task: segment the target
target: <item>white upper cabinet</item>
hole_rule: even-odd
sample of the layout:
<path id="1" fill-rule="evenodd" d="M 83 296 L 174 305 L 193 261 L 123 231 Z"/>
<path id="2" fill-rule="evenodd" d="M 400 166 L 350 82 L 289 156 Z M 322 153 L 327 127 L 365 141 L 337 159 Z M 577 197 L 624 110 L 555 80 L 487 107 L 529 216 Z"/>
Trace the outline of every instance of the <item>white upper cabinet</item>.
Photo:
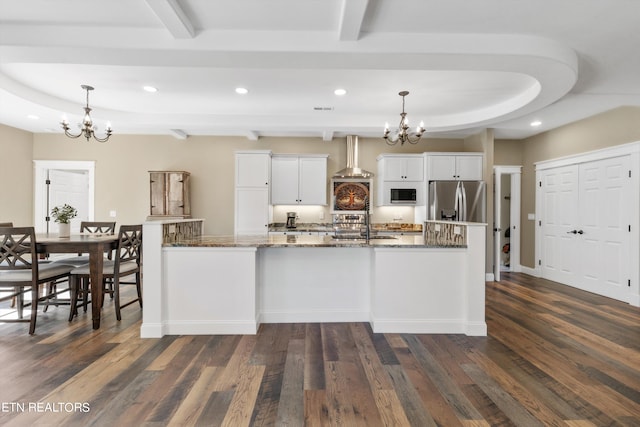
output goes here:
<path id="1" fill-rule="evenodd" d="M 390 155 L 383 155 L 378 156 L 379 168 L 379 172 L 383 177 L 383 181 L 424 181 L 424 157 L 421 155 L 408 155 L 404 156 Z"/>
<path id="2" fill-rule="evenodd" d="M 482 153 L 474 153 L 454 154 L 450 153 L 444 154 L 433 154 L 429 153 L 427 156 L 427 172 L 428 180 L 483 180 L 483 157 Z"/>
<path id="3" fill-rule="evenodd" d="M 328 155 L 274 155 L 272 159 L 271 182 L 271 201 L 273 205 L 327 205 L 327 161 Z"/>
<path id="4" fill-rule="evenodd" d="M 270 179 L 271 159 L 271 151 L 245 151 L 243 152 L 236 152 L 236 187 L 268 187 Z"/>

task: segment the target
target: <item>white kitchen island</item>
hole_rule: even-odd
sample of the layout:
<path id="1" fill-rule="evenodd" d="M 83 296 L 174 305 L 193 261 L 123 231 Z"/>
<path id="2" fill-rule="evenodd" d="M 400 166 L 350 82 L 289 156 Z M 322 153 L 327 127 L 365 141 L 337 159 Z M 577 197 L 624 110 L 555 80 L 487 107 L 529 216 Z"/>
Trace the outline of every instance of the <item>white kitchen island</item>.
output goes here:
<path id="1" fill-rule="evenodd" d="M 340 241 L 327 236 L 261 236 L 247 237 L 201 236 L 163 243 L 163 223 L 154 221 L 144 224 L 144 301 L 142 337 L 184 334 L 255 334 L 262 323 L 313 322 L 370 322 L 374 332 L 418 333 L 463 333 L 469 335 L 486 335 L 485 310 L 485 224 L 438 223 L 442 234 L 452 226 L 459 232 L 455 242 L 430 241 L 422 236 L 399 236 L 395 239 Z"/>

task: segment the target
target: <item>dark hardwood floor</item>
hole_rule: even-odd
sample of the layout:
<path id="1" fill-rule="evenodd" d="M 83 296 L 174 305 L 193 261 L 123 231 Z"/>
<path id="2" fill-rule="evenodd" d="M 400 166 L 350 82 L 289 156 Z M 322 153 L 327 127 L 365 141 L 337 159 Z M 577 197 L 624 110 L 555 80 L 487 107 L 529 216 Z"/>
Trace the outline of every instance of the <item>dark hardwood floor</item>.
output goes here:
<path id="1" fill-rule="evenodd" d="M 93 332 L 86 314 L 68 324 L 68 307 L 52 308 L 39 318 L 35 337 L 27 334 L 28 324 L 0 324 L 0 425 L 157 426 L 172 425 L 285 426 L 509 426 L 640 426 L 640 308 L 521 274 L 506 273 L 500 283 L 487 282 L 487 308 L 488 338 L 454 335 L 373 334 L 367 323 L 264 324 L 256 336 L 174 336 L 157 339 L 139 339 L 141 311 L 133 306 L 123 309 L 123 321 L 116 322 L 110 300 L 105 303 L 102 329 Z"/>

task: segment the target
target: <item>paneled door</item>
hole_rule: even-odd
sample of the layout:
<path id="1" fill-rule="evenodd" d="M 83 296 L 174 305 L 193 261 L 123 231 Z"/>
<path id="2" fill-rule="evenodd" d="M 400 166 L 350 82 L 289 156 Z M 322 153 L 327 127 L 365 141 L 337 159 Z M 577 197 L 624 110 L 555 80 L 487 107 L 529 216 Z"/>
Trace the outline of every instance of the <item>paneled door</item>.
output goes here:
<path id="1" fill-rule="evenodd" d="M 582 289 L 616 299 L 624 299 L 628 292 L 627 282 L 629 275 L 630 206 L 629 201 L 630 181 L 629 177 L 630 163 L 629 156 L 613 158 L 581 164 L 579 171 L 580 188 L 579 195 L 579 205 L 580 221 L 575 238 L 579 241 L 577 279 Z"/>
<path id="2" fill-rule="evenodd" d="M 629 178 L 630 162 L 629 156 L 622 156 L 544 170 L 541 174 L 541 267 L 542 277 L 601 295 L 625 301 L 628 293 L 630 237 L 630 199 L 631 183 Z"/>
<path id="3" fill-rule="evenodd" d="M 547 279 L 567 284 L 575 283 L 576 265 L 576 241 L 574 232 L 578 218 L 578 192 L 579 186 L 577 165 L 568 166 L 545 170 L 541 178 L 542 217 L 539 221 L 542 228 L 541 251 L 541 258 L 542 276 Z"/>

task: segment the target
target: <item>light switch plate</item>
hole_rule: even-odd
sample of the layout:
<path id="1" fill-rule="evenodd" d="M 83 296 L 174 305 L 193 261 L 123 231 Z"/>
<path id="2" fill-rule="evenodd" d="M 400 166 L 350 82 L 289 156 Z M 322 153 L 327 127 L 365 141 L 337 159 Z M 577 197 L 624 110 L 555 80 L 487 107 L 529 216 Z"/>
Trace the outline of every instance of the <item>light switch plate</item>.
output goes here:
<path id="1" fill-rule="evenodd" d="M 116 216 L 116 210 L 110 210 L 109 212 L 109 216 L 113 218 L 117 217 Z"/>
<path id="2" fill-rule="evenodd" d="M 533 213 L 528 213 L 527 218 L 529 220 L 535 220 L 535 214 Z"/>

